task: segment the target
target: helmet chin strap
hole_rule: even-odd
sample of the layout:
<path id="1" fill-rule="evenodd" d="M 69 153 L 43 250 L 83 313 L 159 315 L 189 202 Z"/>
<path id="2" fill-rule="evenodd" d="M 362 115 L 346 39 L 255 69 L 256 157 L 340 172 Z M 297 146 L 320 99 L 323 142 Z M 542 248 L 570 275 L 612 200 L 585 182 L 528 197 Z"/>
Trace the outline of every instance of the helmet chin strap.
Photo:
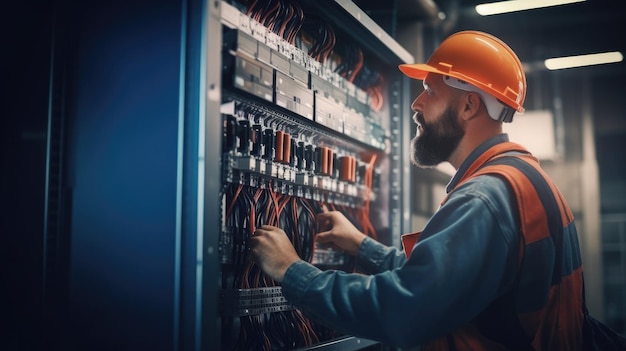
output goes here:
<path id="1" fill-rule="evenodd" d="M 445 83 L 449 86 L 465 91 L 469 91 L 478 93 L 486 106 L 489 116 L 496 121 L 511 122 L 516 111 L 512 108 L 502 103 L 495 97 L 489 94 L 477 87 L 471 84 L 459 79 L 444 75 L 443 78 Z"/>

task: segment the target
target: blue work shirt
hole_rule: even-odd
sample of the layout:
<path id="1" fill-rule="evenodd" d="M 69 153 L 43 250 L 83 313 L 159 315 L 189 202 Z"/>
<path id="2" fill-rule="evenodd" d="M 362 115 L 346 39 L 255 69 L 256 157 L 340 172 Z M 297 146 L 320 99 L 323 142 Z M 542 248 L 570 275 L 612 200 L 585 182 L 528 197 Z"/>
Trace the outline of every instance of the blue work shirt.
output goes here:
<path id="1" fill-rule="evenodd" d="M 471 179 L 453 191 L 446 202 L 431 218 L 424 228 L 408 260 L 401 249 L 384 245 L 370 238 L 364 238 L 357 254 L 357 262 L 366 274 L 344 272 L 333 270 L 324 271 L 302 260 L 294 263 L 287 270 L 282 283 L 283 294 L 288 301 L 307 315 L 338 331 L 396 346 L 414 346 L 442 336 L 470 322 L 513 283 L 516 275 L 519 251 L 519 221 L 512 195 L 505 181 L 495 176 L 485 175 Z M 493 145 L 509 140 L 505 133 L 484 142 L 468 156 L 448 185 L 447 192 L 451 191 L 474 160 Z"/>

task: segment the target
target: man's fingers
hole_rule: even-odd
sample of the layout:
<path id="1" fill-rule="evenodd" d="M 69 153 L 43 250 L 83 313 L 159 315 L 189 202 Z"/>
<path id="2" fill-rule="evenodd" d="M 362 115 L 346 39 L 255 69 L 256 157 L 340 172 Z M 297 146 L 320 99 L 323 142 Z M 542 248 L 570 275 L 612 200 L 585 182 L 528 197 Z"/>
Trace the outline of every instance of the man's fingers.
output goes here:
<path id="1" fill-rule="evenodd" d="M 328 228 L 332 227 L 335 218 L 336 212 L 323 212 L 316 215 L 316 222 L 317 220 L 319 226 L 323 228 Z"/>
<path id="2" fill-rule="evenodd" d="M 325 243 L 331 241 L 332 241 L 330 237 L 329 232 L 320 232 L 316 234 L 315 239 L 317 242 L 321 243 Z"/>
<path id="3" fill-rule="evenodd" d="M 252 235 L 253 237 L 256 236 L 267 235 L 273 231 L 279 231 L 280 229 L 274 226 L 266 225 L 262 225 L 262 226 L 258 228 L 254 231 Z"/>
<path id="4" fill-rule="evenodd" d="M 329 211 L 326 205 L 323 204 L 322 207 L 322 212 L 317 214 L 316 216 L 318 221 L 323 220 L 324 220 L 328 221 L 332 219 L 334 211 Z"/>
<path id="5" fill-rule="evenodd" d="M 341 248 L 334 242 L 333 235 L 330 231 L 326 232 L 323 232 L 319 233 L 315 236 L 315 240 L 317 244 L 318 244 L 323 248 L 331 248 L 339 250 L 341 250 Z"/>
<path id="6" fill-rule="evenodd" d="M 261 231 L 266 233 L 267 232 L 276 229 L 276 227 L 268 225 L 262 225 L 262 226 L 257 228 L 255 232 L 257 231 Z"/>

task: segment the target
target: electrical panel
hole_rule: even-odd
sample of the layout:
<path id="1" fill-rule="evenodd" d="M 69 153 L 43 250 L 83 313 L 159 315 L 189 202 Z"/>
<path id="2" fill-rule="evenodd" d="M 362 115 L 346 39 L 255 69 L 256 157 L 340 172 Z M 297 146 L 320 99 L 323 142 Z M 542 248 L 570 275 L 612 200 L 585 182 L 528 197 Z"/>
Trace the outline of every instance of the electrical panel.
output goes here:
<path id="1" fill-rule="evenodd" d="M 354 258 L 332 248 L 319 246 L 314 239 L 320 229 L 315 218 L 324 209 L 341 211 L 365 234 L 388 245 L 397 245 L 403 229 L 402 177 L 406 167 L 405 141 L 402 127 L 409 104 L 403 94 L 403 80 L 396 66 L 412 58 L 390 38 L 381 39 L 382 31 L 357 7 L 349 1 L 321 1 L 293 0 L 243 1 L 220 2 L 221 44 L 221 175 L 218 203 L 220 207 L 219 254 L 220 265 L 219 308 L 221 350 L 286 350 L 323 347 L 346 341 L 343 349 L 358 348 L 348 344 L 349 335 L 344 335 L 306 317 L 283 297 L 279 284 L 267 277 L 248 258 L 248 239 L 256 228 L 266 224 L 280 227 L 286 232 L 301 258 L 321 268 L 358 272 Z"/>

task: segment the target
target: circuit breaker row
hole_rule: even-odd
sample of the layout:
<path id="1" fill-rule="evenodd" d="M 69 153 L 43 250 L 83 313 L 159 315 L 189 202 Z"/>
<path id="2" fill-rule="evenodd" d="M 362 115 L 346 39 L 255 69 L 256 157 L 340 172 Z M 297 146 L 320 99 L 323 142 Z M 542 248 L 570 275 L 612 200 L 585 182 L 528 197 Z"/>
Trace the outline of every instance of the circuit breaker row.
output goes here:
<path id="1" fill-rule="evenodd" d="M 229 152 L 235 151 L 241 155 L 247 155 L 292 166 L 301 171 L 308 171 L 312 173 L 339 179 L 343 181 L 352 183 L 356 182 L 357 169 L 357 162 L 356 157 L 347 155 L 339 156 L 331 147 L 325 146 L 317 147 L 311 144 L 307 144 L 303 141 L 298 141 L 288 132 L 271 128 L 265 128 L 260 124 L 252 124 L 247 120 L 238 120 L 233 116 L 228 116 L 226 122 L 224 151 Z"/>
<path id="2" fill-rule="evenodd" d="M 370 98 L 368 94 L 340 75 L 332 68 L 313 59 L 303 50 L 292 45 L 234 7 L 224 3 L 222 9 L 222 21 L 231 28 L 226 27 L 223 34 L 225 71 L 224 75 L 225 83 L 265 100 L 340 133 L 381 150 L 385 148 L 385 141 L 388 137 L 380 123 L 380 117 L 377 111 L 370 107 Z"/>
<path id="3" fill-rule="evenodd" d="M 299 134 L 269 127 L 233 116 L 226 116 L 224 123 L 224 159 L 226 181 L 233 183 L 238 183 L 256 187 L 263 186 L 263 182 L 272 181 L 277 192 L 318 200 L 357 205 L 364 200 L 375 200 L 375 191 L 379 185 L 380 170 L 368 170 L 370 165 L 353 154 L 329 145 L 315 145 Z M 371 173 L 371 183 L 366 185 L 368 171 Z"/>

